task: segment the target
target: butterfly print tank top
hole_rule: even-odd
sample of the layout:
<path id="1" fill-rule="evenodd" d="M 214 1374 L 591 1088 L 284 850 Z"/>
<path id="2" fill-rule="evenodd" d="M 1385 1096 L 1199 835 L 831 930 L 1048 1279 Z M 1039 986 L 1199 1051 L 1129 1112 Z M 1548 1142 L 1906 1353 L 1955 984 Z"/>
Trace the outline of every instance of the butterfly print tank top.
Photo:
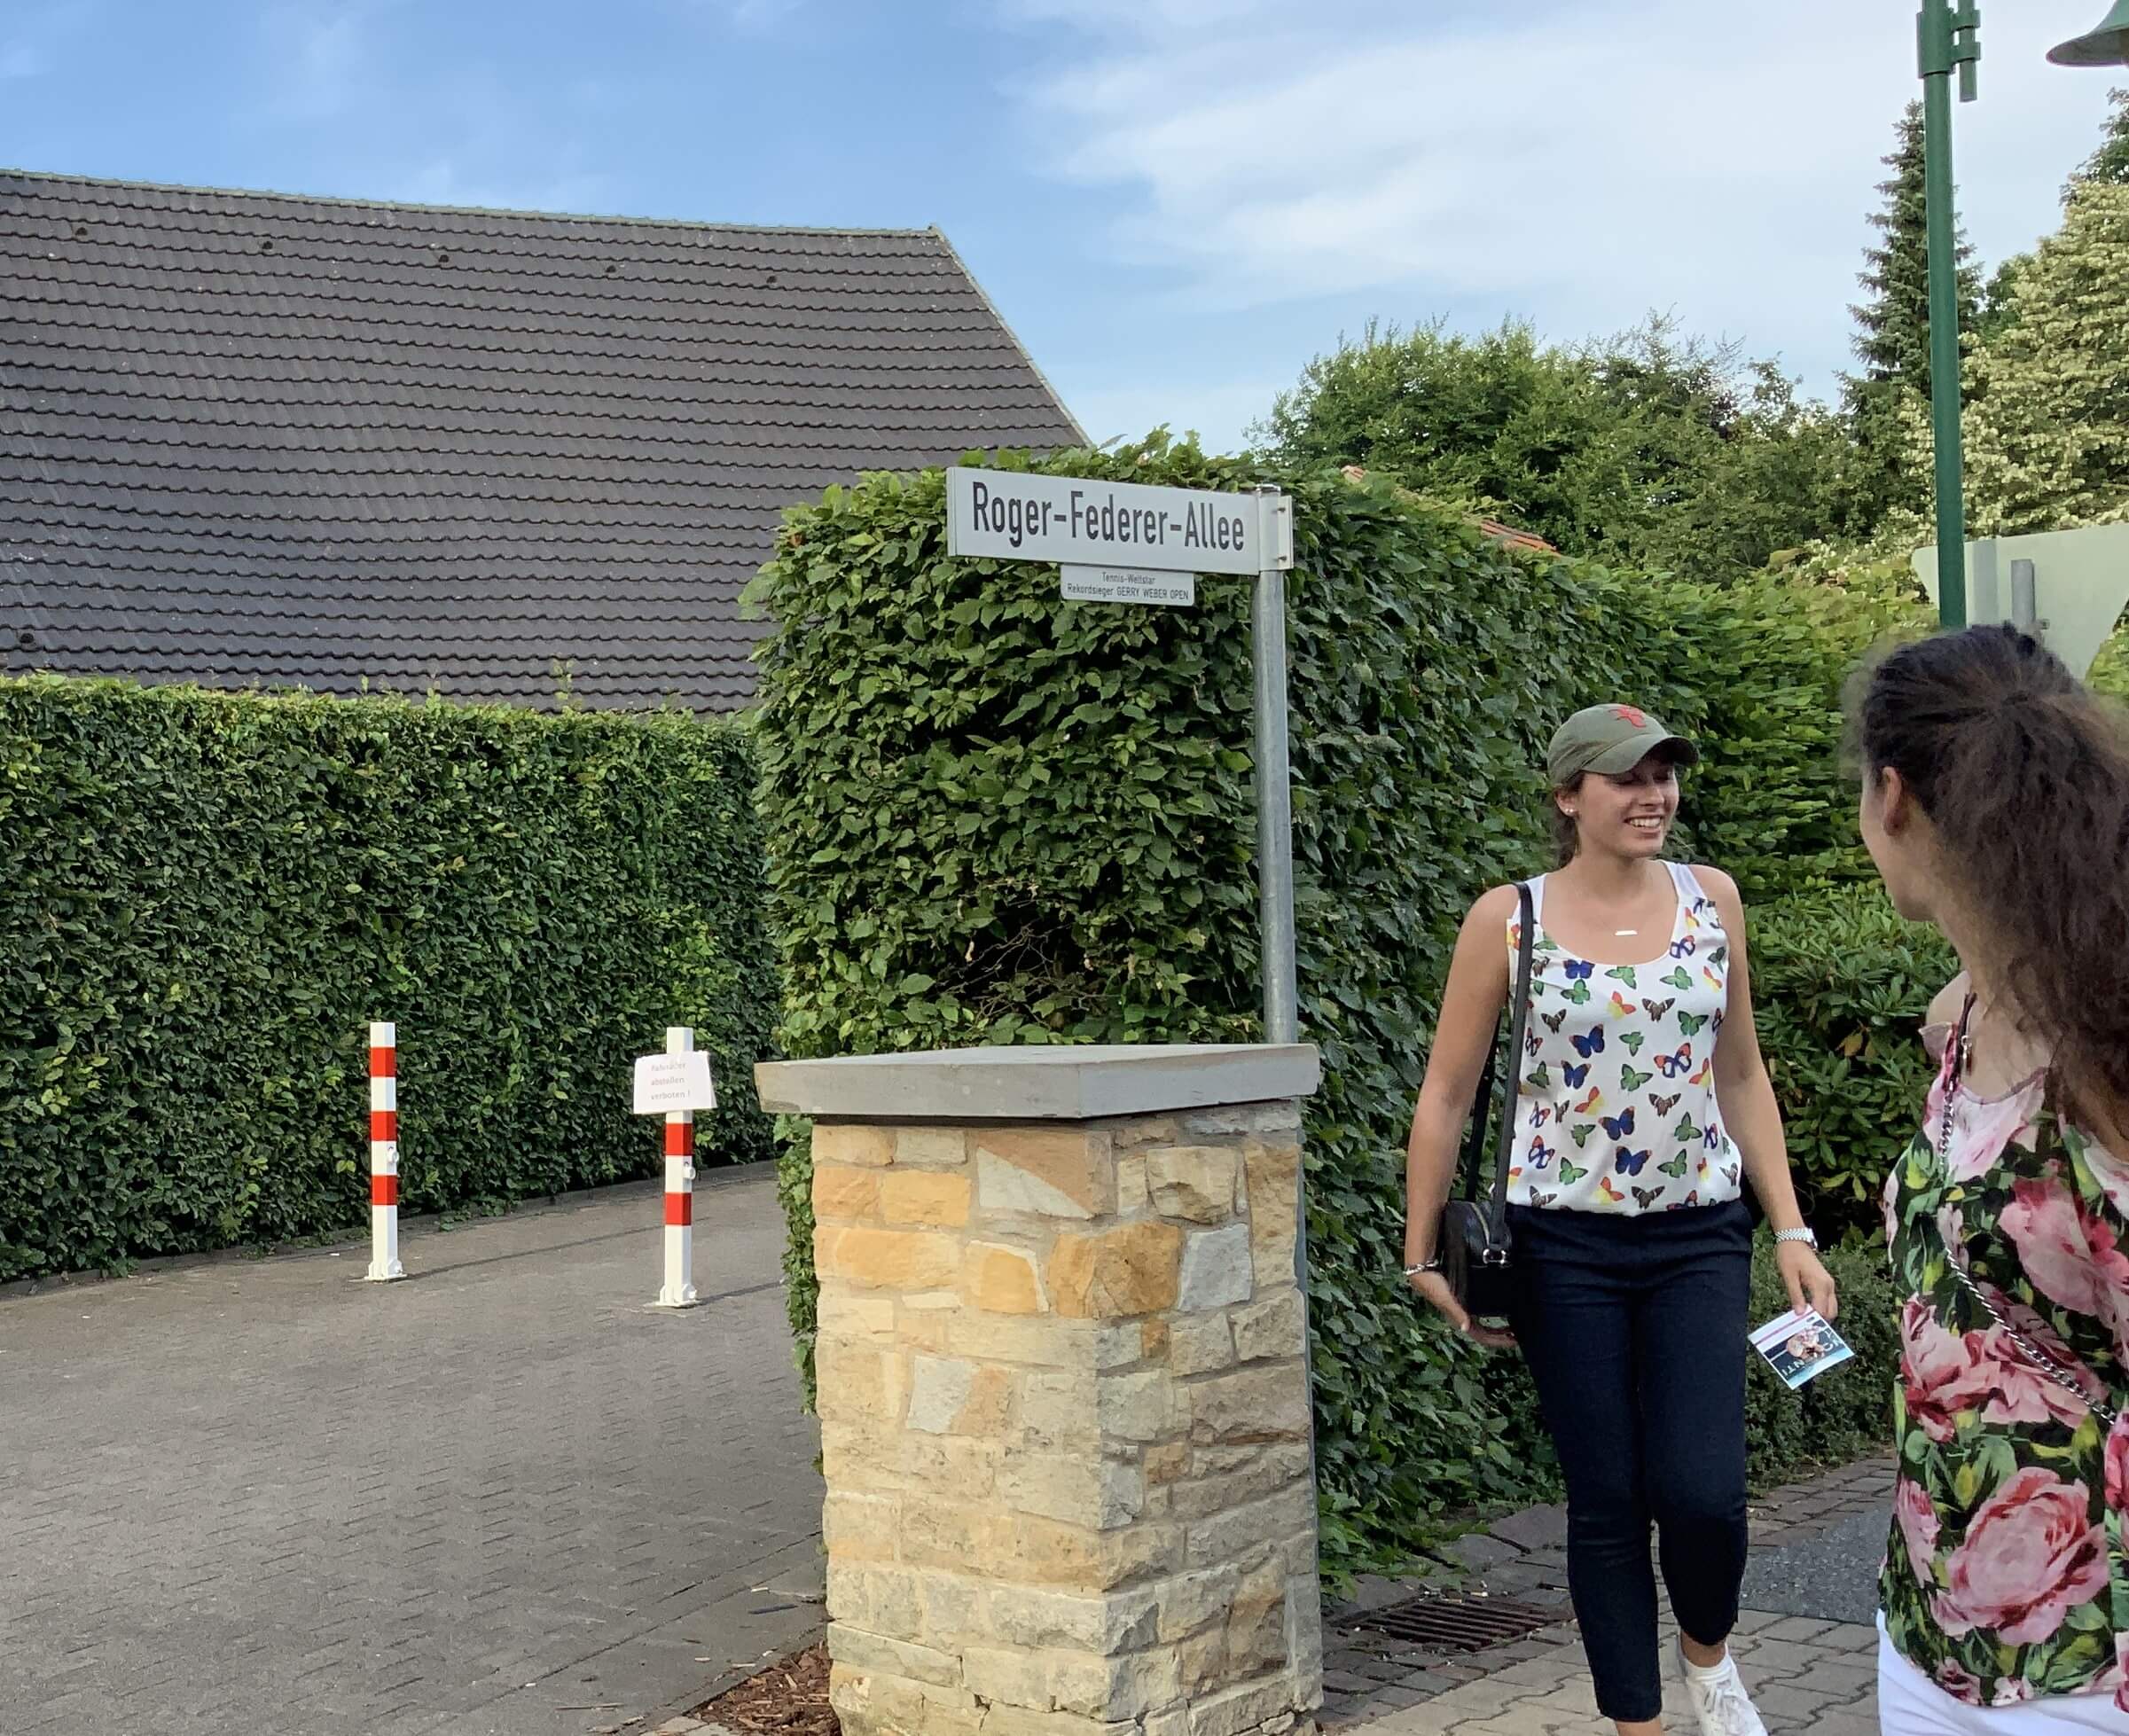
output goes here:
<path id="1" fill-rule="evenodd" d="M 1689 867 L 1666 863 L 1678 894 L 1677 913 L 1668 946 L 1652 963 L 1613 966 L 1575 958 L 1543 928 L 1545 876 L 1530 882 L 1536 923 L 1528 1031 L 1520 1065 L 1508 1200 L 1524 1206 L 1630 1214 L 1727 1202 L 1740 1196 L 1740 1157 L 1723 1124 L 1715 1091 L 1713 1058 L 1726 1005 L 1729 947 L 1717 907 Z M 1520 944 L 1520 920 L 1510 918 L 1507 939 L 1512 960 Z"/>

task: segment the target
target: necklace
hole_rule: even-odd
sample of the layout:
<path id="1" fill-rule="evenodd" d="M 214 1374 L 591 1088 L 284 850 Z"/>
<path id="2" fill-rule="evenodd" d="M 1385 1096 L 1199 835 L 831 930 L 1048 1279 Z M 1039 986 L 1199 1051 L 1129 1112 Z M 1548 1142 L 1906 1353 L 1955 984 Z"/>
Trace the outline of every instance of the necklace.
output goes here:
<path id="1" fill-rule="evenodd" d="M 1630 929 L 1615 930 L 1615 937 L 1636 937 L 1639 934 L 1639 929 Z"/>

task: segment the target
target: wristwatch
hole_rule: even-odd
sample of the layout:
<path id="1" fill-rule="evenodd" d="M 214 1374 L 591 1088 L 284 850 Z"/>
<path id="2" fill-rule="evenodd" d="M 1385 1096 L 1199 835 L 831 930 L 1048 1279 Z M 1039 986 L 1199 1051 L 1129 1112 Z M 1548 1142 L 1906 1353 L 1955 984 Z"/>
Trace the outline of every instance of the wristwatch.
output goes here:
<path id="1" fill-rule="evenodd" d="M 1776 1232 L 1773 1237 L 1774 1243 L 1798 1242 L 1806 1244 L 1816 1250 L 1819 1246 L 1814 1232 L 1808 1225 L 1796 1228 Z"/>

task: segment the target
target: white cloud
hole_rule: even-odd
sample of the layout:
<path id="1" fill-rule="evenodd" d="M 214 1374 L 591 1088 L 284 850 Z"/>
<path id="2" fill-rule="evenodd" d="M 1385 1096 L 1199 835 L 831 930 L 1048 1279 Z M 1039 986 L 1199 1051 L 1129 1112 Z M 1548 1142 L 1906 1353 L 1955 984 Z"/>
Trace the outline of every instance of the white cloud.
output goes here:
<path id="1" fill-rule="evenodd" d="M 1217 453 L 1239 449 L 1245 428 L 1267 412 L 1277 393 L 1292 383 L 1285 379 L 1212 383 L 1185 378 L 1118 387 L 1092 385 L 1077 389 L 1068 381 L 1059 382 L 1062 396 L 1094 444 L 1138 440 L 1164 422 L 1178 439 L 1192 430 L 1200 434 L 1208 450 Z"/>
<path id="2" fill-rule="evenodd" d="M 492 176 L 468 172 L 451 158 L 437 157 L 387 178 L 379 196 L 403 201 L 485 209 L 596 214 L 607 188 L 605 178 L 593 174 L 568 173 L 544 176 Z"/>
<path id="3" fill-rule="evenodd" d="M 292 118 L 324 121 L 353 107 L 368 68 L 368 24 L 372 7 L 358 0 L 348 4 L 323 6 L 277 5 L 263 17 L 273 83 L 271 100 L 276 112 Z"/>
<path id="4" fill-rule="evenodd" d="M 1312 298 L 1374 294 L 1384 314 L 1410 320 L 1449 303 L 1528 315 L 1563 339 L 1622 328 L 1655 306 L 1675 307 L 1687 324 L 1785 354 L 1823 383 L 1843 355 L 1854 277 L 1894 117 L 1916 86 L 1911 0 L 1787 0 L 1774 10 L 1676 0 L 1475 8 L 1349 0 L 1336 16 L 1288 0 L 1012 0 L 1018 19 L 1076 40 L 1076 59 L 1019 91 L 1057 176 L 1123 192 L 1105 244 L 1119 258 L 1162 270 L 1187 308 L 1236 310 Z M 2109 80 L 2041 65 L 2046 45 L 2086 26 L 2094 0 L 2034 0 L 1988 11 L 1980 105 L 1957 110 L 1963 216 L 1985 256 L 2000 258 L 2054 224 L 2054 188 L 2094 141 Z"/>
<path id="5" fill-rule="evenodd" d="M 17 43 L 0 46 L 0 80 L 32 78 L 48 71 L 51 66 L 50 57 L 41 50 L 27 43 Z"/>

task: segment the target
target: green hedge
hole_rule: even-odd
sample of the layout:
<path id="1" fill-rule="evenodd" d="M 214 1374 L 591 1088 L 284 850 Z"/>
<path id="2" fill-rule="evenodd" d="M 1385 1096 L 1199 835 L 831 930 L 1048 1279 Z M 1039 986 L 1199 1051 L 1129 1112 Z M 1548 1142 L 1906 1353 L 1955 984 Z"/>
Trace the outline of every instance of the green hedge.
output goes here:
<path id="1" fill-rule="evenodd" d="M 1878 1197 L 1891 1159 L 1913 1135 L 1934 1068 L 1916 1036 L 1931 998 L 1958 971 L 1956 956 L 1935 929 L 1901 922 L 1875 883 L 1804 894 L 1763 906 L 1753 913 L 1751 931 L 1754 997 L 1764 1052 L 1781 1107 L 1799 1197 L 1820 1235 L 1878 1236 L 1883 1229 Z"/>
<path id="2" fill-rule="evenodd" d="M 1321 1047 L 1326 1079 L 1306 1114 L 1326 1557 L 1337 1566 L 1410 1545 L 1452 1510 L 1526 1495 L 1534 1475 L 1528 1396 L 1514 1369 L 1488 1364 L 1420 1318 L 1400 1281 L 1403 1145 L 1458 920 L 1479 889 L 1543 865 L 1542 745 L 1557 718 L 1579 705 L 1629 693 L 1709 742 L 1686 812 L 1702 853 L 1733 870 L 1756 898 L 1859 872 L 1850 795 L 1835 754 L 1837 677 L 1888 618 L 1835 596 L 1649 582 L 1504 550 L 1444 510 L 1327 473 L 1272 475 L 1295 497 L 1297 565 L 1288 589 L 1298 957 L 1303 1035 Z M 749 598 L 778 622 L 760 651 L 762 809 L 788 996 L 780 1042 L 795 1056 L 1006 1043 L 1252 1040 L 1258 1036 L 1247 582 L 1204 578 L 1192 611 L 1064 604 L 1053 567 L 946 556 L 942 474 L 874 477 L 794 511 Z M 1158 442 L 1110 454 L 1062 453 L 1037 466 L 1052 473 L 1229 489 L 1268 473 Z M 787 1147 L 792 1317 L 804 1359 L 813 1322 L 804 1142 Z"/>
<path id="3" fill-rule="evenodd" d="M 655 1172 L 657 1132 L 627 1111 L 628 1064 L 674 1023 L 693 1024 L 716 1057 L 722 1103 L 701 1136 L 709 1161 L 767 1156 L 771 1142 L 754 1096 L 750 1063 L 769 1049 L 777 997 L 774 955 L 762 920 L 761 835 L 751 802 L 753 756 L 740 732 L 680 715 L 639 717 L 217 693 L 37 678 L 0 681 L 0 1279 L 120 1264 L 136 1256 L 315 1236 L 361 1223 L 366 1204 L 366 1020 L 399 1021 L 403 1203 L 413 1211 L 516 1198 Z"/>

